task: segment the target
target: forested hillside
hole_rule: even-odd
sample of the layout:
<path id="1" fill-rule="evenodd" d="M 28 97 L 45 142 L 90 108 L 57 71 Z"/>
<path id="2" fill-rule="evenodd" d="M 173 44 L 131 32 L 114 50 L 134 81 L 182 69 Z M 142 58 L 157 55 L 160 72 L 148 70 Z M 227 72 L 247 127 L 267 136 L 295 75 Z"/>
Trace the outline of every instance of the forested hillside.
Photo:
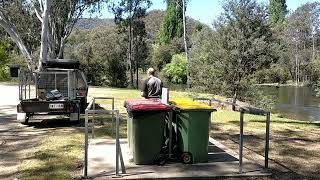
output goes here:
<path id="1" fill-rule="evenodd" d="M 148 39 L 154 41 L 160 29 L 160 26 L 165 14 L 165 11 L 157 10 L 154 10 L 147 12 L 146 17 L 142 18 L 145 23 L 147 35 Z M 115 25 L 114 20 L 115 19 L 109 19 L 89 18 L 81 18 L 75 25 L 75 27 L 73 31 L 86 30 L 90 30 L 96 28 L 110 26 Z M 200 22 L 189 17 L 187 19 L 187 31 L 188 37 L 192 37 L 191 36 L 197 26 L 197 25 L 208 26 Z"/>
<path id="2" fill-rule="evenodd" d="M 102 27 L 112 25 L 114 24 L 114 20 L 112 19 L 107 19 L 91 18 L 80 18 L 75 25 L 75 27 L 73 31 L 85 30 L 89 29 L 93 29 L 98 27 Z"/>

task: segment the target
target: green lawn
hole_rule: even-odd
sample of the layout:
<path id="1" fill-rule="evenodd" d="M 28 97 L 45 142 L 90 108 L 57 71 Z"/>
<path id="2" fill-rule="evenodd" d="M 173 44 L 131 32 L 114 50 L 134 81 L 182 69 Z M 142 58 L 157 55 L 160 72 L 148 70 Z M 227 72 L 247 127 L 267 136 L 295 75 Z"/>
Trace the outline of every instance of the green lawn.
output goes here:
<path id="1" fill-rule="evenodd" d="M 79 177 L 81 170 L 81 164 L 83 156 L 83 127 L 53 128 L 51 133 L 45 136 L 39 144 L 20 165 L 21 173 L 21 179 L 69 179 L 73 177 Z M 305 177 L 315 177 L 319 174 L 320 165 L 319 161 L 320 157 L 320 137 L 319 124 L 315 124 L 304 121 L 300 121 L 277 117 L 276 113 L 271 115 L 270 157 L 273 161 L 295 171 L 298 176 Z M 214 138 L 220 141 L 228 147 L 236 151 L 238 147 L 239 127 L 239 112 L 234 112 L 227 110 L 219 110 L 212 115 L 212 129 L 210 135 Z M 249 159 L 254 159 L 253 154 L 258 154 L 263 155 L 265 128 L 265 116 L 247 115 L 246 113 L 244 130 L 245 136 L 245 156 Z M 121 137 L 126 137 L 126 111 L 123 106 L 124 100 L 131 99 L 140 98 L 140 91 L 136 90 L 96 87 L 91 87 L 89 91 L 89 96 L 94 97 L 115 97 L 115 108 L 120 110 L 121 114 L 121 122 L 120 133 Z M 114 138 L 114 132 L 112 128 L 110 116 L 100 116 L 96 118 L 96 138 Z M 200 94 L 184 92 L 178 92 L 172 91 L 169 96 L 173 98 L 184 97 L 214 97 L 213 95 L 207 94 Z M 103 107 L 107 109 L 111 109 L 111 102 L 107 100 L 96 101 Z"/>

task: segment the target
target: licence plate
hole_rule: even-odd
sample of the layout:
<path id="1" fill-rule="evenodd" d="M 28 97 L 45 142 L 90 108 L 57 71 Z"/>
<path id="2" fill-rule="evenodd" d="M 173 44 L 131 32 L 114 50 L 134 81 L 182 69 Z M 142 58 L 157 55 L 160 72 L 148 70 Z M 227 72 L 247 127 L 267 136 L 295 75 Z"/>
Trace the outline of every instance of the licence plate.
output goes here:
<path id="1" fill-rule="evenodd" d="M 64 104 L 49 104 L 49 109 L 63 109 L 64 108 Z"/>

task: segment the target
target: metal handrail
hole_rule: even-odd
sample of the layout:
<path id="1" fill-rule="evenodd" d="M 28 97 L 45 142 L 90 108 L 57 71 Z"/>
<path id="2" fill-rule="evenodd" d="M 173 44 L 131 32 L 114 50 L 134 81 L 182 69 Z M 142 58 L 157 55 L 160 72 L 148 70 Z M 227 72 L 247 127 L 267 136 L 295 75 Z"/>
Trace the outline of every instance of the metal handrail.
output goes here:
<path id="1" fill-rule="evenodd" d="M 249 114 L 260 115 L 265 115 L 266 117 L 266 125 L 265 144 L 265 148 L 264 152 L 265 156 L 265 168 L 268 169 L 269 165 L 268 161 L 269 159 L 269 150 L 270 130 L 270 113 L 271 112 L 260 109 L 251 107 L 245 107 L 238 105 L 239 104 L 224 101 L 218 100 L 214 98 L 193 98 L 193 102 L 198 100 L 203 101 L 209 101 L 209 105 L 211 106 L 213 101 L 221 103 L 228 105 L 232 105 L 238 107 L 239 107 L 240 115 L 240 125 L 239 144 L 239 173 L 243 173 L 243 139 L 244 115 L 245 113 Z"/>
<path id="2" fill-rule="evenodd" d="M 122 174 L 126 174 L 126 170 L 124 164 L 123 156 L 122 155 L 119 137 L 119 121 L 120 117 L 119 110 L 115 110 L 114 107 L 114 98 L 112 97 L 93 97 L 91 101 L 89 103 L 85 111 L 85 142 L 84 161 L 83 178 L 88 178 L 88 126 L 89 114 L 92 114 L 92 140 L 94 137 L 94 115 L 97 114 L 112 114 L 112 123 L 113 125 L 114 115 L 115 113 L 116 117 L 116 126 L 115 124 L 116 130 L 116 170 L 115 174 L 117 177 L 121 177 L 120 173 L 119 172 L 119 158 L 121 162 L 121 164 Z M 97 99 L 111 99 L 112 101 L 112 110 L 95 110 L 95 100 Z"/>

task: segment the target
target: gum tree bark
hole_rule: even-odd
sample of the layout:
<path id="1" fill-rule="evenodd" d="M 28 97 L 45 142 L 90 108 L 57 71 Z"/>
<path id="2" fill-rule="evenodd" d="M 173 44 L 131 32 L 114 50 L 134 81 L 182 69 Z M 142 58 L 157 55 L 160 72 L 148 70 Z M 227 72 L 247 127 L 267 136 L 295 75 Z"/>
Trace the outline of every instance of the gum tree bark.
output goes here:
<path id="1" fill-rule="evenodd" d="M 46 61 L 48 56 L 48 44 L 49 46 L 48 39 L 48 33 L 49 27 L 48 29 L 49 11 L 51 3 L 51 0 L 44 0 L 44 2 L 43 2 L 40 0 L 39 1 L 40 3 L 44 3 L 39 6 L 43 6 L 43 8 L 42 17 L 39 17 L 43 19 L 41 20 L 42 24 L 41 40 L 40 55 L 40 56 L 38 68 L 40 71 L 42 68 L 42 63 Z"/>
<path id="2" fill-rule="evenodd" d="M 11 38 L 15 43 L 18 47 L 21 53 L 25 59 L 29 70 L 32 71 L 34 71 L 35 67 L 33 63 L 31 54 L 30 53 L 23 42 L 20 36 L 17 32 L 16 28 L 11 24 L 0 10 L 0 26 L 8 33 Z"/>

